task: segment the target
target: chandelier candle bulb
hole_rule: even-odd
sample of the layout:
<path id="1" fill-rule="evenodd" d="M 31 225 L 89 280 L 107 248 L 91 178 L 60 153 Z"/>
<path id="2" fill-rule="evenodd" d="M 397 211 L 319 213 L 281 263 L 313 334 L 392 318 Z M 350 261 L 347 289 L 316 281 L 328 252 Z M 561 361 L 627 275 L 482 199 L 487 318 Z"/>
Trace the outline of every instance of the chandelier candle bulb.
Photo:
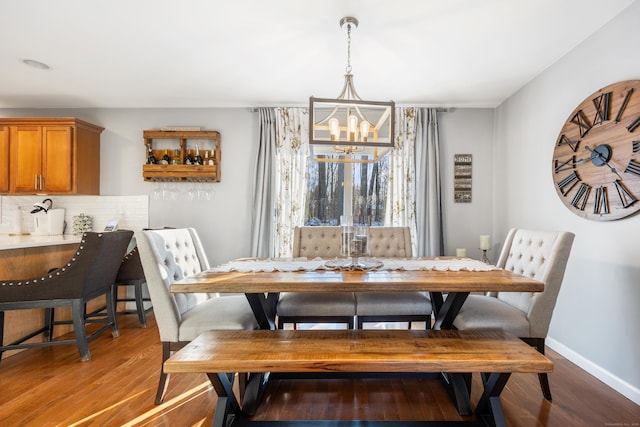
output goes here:
<path id="1" fill-rule="evenodd" d="M 360 123 L 360 132 L 361 138 L 363 142 L 367 142 L 368 135 L 370 127 L 370 125 L 368 121 L 364 120 Z"/>
<path id="2" fill-rule="evenodd" d="M 350 115 L 348 118 L 348 129 L 349 141 L 355 141 L 357 136 L 358 124 L 358 117 L 354 115 Z"/>
<path id="3" fill-rule="evenodd" d="M 340 136 L 340 132 L 339 121 L 337 118 L 331 118 L 328 123 L 330 131 L 331 141 L 335 141 L 339 140 Z"/>
<path id="4" fill-rule="evenodd" d="M 489 250 L 491 246 L 491 242 L 490 237 L 489 235 L 481 235 L 480 238 L 480 249 L 483 250 Z"/>

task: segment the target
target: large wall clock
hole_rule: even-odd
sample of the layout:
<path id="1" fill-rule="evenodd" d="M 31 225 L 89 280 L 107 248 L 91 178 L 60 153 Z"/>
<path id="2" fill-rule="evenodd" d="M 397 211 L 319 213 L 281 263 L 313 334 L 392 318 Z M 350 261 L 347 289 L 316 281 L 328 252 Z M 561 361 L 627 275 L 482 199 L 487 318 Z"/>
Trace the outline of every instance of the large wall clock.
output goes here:
<path id="1" fill-rule="evenodd" d="M 567 208 L 576 214 L 587 219 L 600 221 L 617 220 L 633 214 L 640 210 L 640 117 L 640 80 L 630 80 L 611 84 L 587 97 L 568 117 L 561 130 L 554 149 L 552 164 L 553 179 L 556 192 Z"/>

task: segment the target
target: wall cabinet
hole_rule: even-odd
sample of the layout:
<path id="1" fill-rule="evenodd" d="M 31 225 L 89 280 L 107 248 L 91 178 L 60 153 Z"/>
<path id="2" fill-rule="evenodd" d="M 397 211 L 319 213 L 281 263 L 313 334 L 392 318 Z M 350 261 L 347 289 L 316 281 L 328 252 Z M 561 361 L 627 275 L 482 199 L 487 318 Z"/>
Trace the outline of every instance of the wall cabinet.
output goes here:
<path id="1" fill-rule="evenodd" d="M 8 189 L 2 186 L 4 178 L 0 177 L 0 192 L 10 194 L 71 194 L 98 195 L 100 188 L 100 135 L 104 128 L 73 118 L 13 118 L 11 119 L 0 119 L 0 141 L 3 137 L 8 139 Z M 0 142 L 0 151 L 4 145 Z"/>
<path id="2" fill-rule="evenodd" d="M 0 126 L 0 193 L 7 193 L 9 190 L 9 165 L 10 161 L 9 156 L 9 126 Z"/>
<path id="3" fill-rule="evenodd" d="M 216 131 L 178 130 L 174 131 L 158 130 L 144 130 L 143 134 L 146 151 L 145 153 L 147 160 L 151 152 L 158 161 L 158 164 L 143 164 L 143 177 L 145 181 L 159 181 L 182 182 L 187 181 L 210 182 L 220 182 L 220 162 L 221 158 L 220 143 L 220 134 Z M 204 157 L 206 152 L 209 156 L 210 161 L 203 164 L 185 164 L 187 156 L 196 157 L 196 144 L 198 144 L 200 155 Z M 166 153 L 171 159 L 169 164 L 161 164 L 161 159 Z M 175 164 L 170 163 L 175 157 Z"/>

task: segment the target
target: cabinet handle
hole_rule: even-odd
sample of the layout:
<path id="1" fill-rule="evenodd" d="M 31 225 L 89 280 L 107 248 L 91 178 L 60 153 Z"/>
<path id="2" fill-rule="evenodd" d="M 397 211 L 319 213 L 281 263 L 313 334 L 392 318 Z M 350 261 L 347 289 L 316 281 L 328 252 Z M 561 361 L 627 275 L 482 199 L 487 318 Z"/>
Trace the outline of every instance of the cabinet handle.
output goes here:
<path id="1" fill-rule="evenodd" d="M 40 190 L 43 190 L 44 188 L 44 179 L 42 175 L 40 175 Z"/>
<path id="2" fill-rule="evenodd" d="M 38 181 L 39 175 L 35 175 L 34 178 L 34 190 L 38 190 Z"/>

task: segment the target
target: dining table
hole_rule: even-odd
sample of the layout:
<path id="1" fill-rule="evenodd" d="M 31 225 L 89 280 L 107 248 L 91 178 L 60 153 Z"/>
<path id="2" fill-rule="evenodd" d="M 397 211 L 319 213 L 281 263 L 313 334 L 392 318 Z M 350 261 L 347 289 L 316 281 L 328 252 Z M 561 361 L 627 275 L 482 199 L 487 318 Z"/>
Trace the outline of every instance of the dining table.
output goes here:
<path id="1" fill-rule="evenodd" d="M 392 258 L 333 259 L 279 258 L 262 259 L 245 258 L 232 261 L 184 278 L 171 284 L 170 291 L 174 293 L 245 293 L 261 329 L 275 329 L 276 305 L 279 294 L 283 292 L 429 292 L 434 310 L 433 329 L 452 329 L 454 319 L 470 293 L 503 292 L 543 292 L 544 284 L 538 280 L 473 259 L 452 257 L 431 257 L 406 259 Z"/>
<path id="2" fill-rule="evenodd" d="M 433 329 L 452 329 L 455 318 L 470 293 L 503 292 L 543 292 L 544 283 L 521 274 L 496 267 L 478 260 L 453 257 L 426 257 L 409 259 L 389 258 L 344 258 L 333 259 L 313 258 L 246 258 L 234 260 L 176 281 L 170 287 L 171 293 L 204 293 L 233 294 L 244 293 L 261 329 L 276 329 L 276 305 L 281 292 L 429 292 L 434 312 Z M 468 388 L 463 375 L 442 375 L 461 416 L 471 412 Z"/>

